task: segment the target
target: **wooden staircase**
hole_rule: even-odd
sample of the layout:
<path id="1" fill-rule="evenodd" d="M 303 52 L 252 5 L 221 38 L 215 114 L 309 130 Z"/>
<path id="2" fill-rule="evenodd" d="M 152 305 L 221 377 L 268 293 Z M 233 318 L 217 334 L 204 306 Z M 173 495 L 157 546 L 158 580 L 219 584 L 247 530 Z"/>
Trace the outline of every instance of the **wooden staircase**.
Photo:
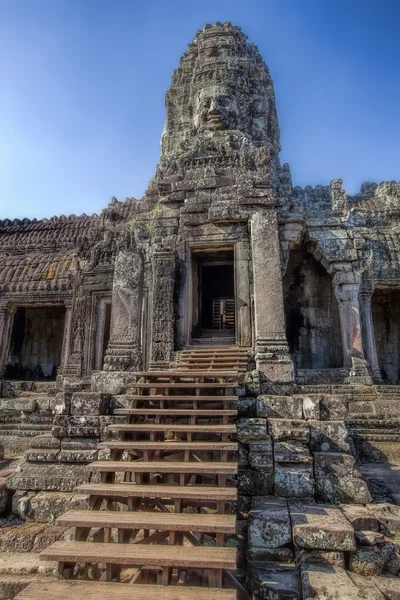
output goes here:
<path id="1" fill-rule="evenodd" d="M 124 406 L 115 410 L 115 415 L 126 417 L 126 423 L 110 425 L 110 434 L 117 438 L 100 444 L 100 448 L 109 452 L 109 460 L 98 460 L 87 467 L 93 472 L 92 482 L 77 487 L 76 492 L 89 494 L 90 510 L 71 510 L 58 519 L 60 526 L 75 527 L 75 541 L 57 541 L 40 555 L 45 560 L 58 561 L 61 580 L 47 584 L 33 584 L 19 594 L 18 600 L 70 600 L 71 593 L 75 599 L 98 600 L 149 600 L 157 596 L 162 600 L 222 600 L 249 599 L 247 592 L 235 579 L 236 551 L 234 547 L 225 547 L 225 536 L 235 534 L 235 517 L 230 507 L 237 497 L 236 482 L 237 464 L 235 460 L 237 445 L 232 439 L 236 427 L 231 421 L 237 412 L 229 406 L 238 398 L 233 393 L 238 377 L 237 371 L 218 370 L 205 361 L 193 362 L 191 352 L 182 367 L 173 371 L 154 371 L 137 373 L 138 381 L 123 399 Z M 242 356 L 229 350 L 223 360 L 234 358 L 235 365 L 241 363 Z M 204 365 L 202 370 L 193 371 L 192 363 Z"/>

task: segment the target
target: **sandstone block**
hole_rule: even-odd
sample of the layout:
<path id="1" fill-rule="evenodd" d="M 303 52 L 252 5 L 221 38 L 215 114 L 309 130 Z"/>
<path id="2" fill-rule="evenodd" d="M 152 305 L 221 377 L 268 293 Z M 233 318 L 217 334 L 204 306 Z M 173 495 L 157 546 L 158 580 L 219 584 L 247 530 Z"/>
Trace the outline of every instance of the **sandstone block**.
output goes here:
<path id="1" fill-rule="evenodd" d="M 272 548 L 256 547 L 248 546 L 246 555 L 248 561 L 260 563 L 269 562 L 293 562 L 294 556 L 292 548 L 285 546 L 277 548 Z"/>
<path id="2" fill-rule="evenodd" d="M 89 463 L 95 461 L 97 458 L 97 450 L 61 450 L 58 455 L 57 460 L 61 463 Z"/>
<path id="3" fill-rule="evenodd" d="M 347 504 L 341 504 L 339 507 L 347 519 L 351 524 L 355 531 L 361 531 L 365 530 L 379 532 L 379 522 L 372 512 L 365 507 L 361 505 Z"/>
<path id="4" fill-rule="evenodd" d="M 307 422 L 302 420 L 274 419 L 268 419 L 268 431 L 274 440 L 281 441 L 289 440 L 307 442 L 309 441 L 309 427 Z"/>
<path id="5" fill-rule="evenodd" d="M 345 397 L 341 396 L 333 396 L 326 395 L 321 397 L 320 408 L 320 419 L 324 421 L 333 421 L 337 420 L 342 421 L 347 417 L 348 411 L 347 401 Z"/>
<path id="6" fill-rule="evenodd" d="M 261 387 L 260 378 L 260 373 L 257 369 L 253 371 L 249 371 L 245 373 L 244 378 L 244 382 L 247 394 L 251 396 L 259 396 Z"/>
<path id="7" fill-rule="evenodd" d="M 370 600 L 387 600 L 387 597 L 383 595 L 376 585 L 374 580 L 377 578 L 366 578 L 355 573 L 350 571 L 347 572 L 347 573 L 354 584 L 357 588 L 359 596 L 358 597 L 363 599 Z"/>
<path id="8" fill-rule="evenodd" d="M 396 600 L 400 600 L 400 578 L 396 577 L 374 577 L 373 582 L 376 586 L 382 593 L 385 599 Z"/>
<path id="9" fill-rule="evenodd" d="M 43 532 L 38 534 L 35 539 L 32 551 L 37 553 L 41 552 L 52 544 L 60 539 L 67 530 L 67 527 L 63 527 L 56 525 L 50 525 L 43 530 Z"/>
<path id="10" fill-rule="evenodd" d="M 373 546 L 382 544 L 386 541 L 384 535 L 378 532 L 374 531 L 369 531 L 357 531 L 355 532 L 357 544 L 359 546 Z"/>
<path id="11" fill-rule="evenodd" d="M 237 422 L 237 436 L 238 440 L 242 442 L 260 440 L 267 440 L 270 438 L 267 434 L 267 423 L 266 419 L 256 418 L 250 418 L 248 419 L 239 419 Z"/>
<path id="12" fill-rule="evenodd" d="M 308 395 L 306 396 L 302 396 L 303 413 L 303 417 L 308 420 L 313 419 L 320 420 L 320 405 L 321 395 Z"/>
<path id="13" fill-rule="evenodd" d="M 276 463 L 293 463 L 312 464 L 314 461 L 306 443 L 294 441 L 274 441 L 274 459 Z"/>
<path id="14" fill-rule="evenodd" d="M 312 451 L 317 452 L 344 452 L 351 453 L 351 447 L 349 441 L 349 436 L 348 431 L 345 425 L 342 421 L 319 421 L 309 420 L 310 430 L 310 446 Z"/>
<path id="15" fill-rule="evenodd" d="M 98 416 L 85 416 L 81 415 L 67 416 L 61 415 L 54 417 L 52 431 L 52 435 L 59 438 L 68 437 L 90 437 L 88 438 L 100 437 L 100 421 Z"/>
<path id="16" fill-rule="evenodd" d="M 357 548 L 357 551 L 349 553 L 349 569 L 357 574 L 369 577 L 379 575 L 382 573 L 386 558 L 380 546 L 374 546 L 368 547 L 365 546 Z"/>
<path id="17" fill-rule="evenodd" d="M 61 447 L 61 441 L 50 434 L 46 434 L 44 435 L 37 436 L 32 439 L 31 445 L 31 449 L 43 450 L 48 449 L 59 450 Z"/>
<path id="18" fill-rule="evenodd" d="M 323 502 L 334 502 L 365 504 L 369 502 L 371 497 L 367 485 L 364 480 L 359 477 L 358 471 L 354 468 L 355 462 L 353 457 L 349 455 L 340 453 L 314 453 L 315 488 L 316 494 L 318 499 Z"/>
<path id="19" fill-rule="evenodd" d="M 25 451 L 25 456 L 26 460 L 32 463 L 52 463 L 57 461 L 59 450 L 55 449 L 33 449 Z"/>
<path id="20" fill-rule="evenodd" d="M 6 399 L 0 399 L 0 411 L 18 413 L 29 413 L 33 412 L 37 409 L 36 400 L 29 398 L 20 398 Z"/>
<path id="21" fill-rule="evenodd" d="M 293 502 L 289 501 L 289 508 L 293 529 L 293 541 L 298 548 L 327 550 L 338 551 L 347 551 L 356 549 L 355 535 L 352 527 L 339 509 L 335 507 L 318 505 L 311 503 Z"/>
<path id="22" fill-rule="evenodd" d="M 400 506 L 387 503 L 380 504 L 368 504 L 367 509 L 375 516 L 379 523 L 379 526 L 382 531 L 388 531 L 394 533 L 400 533 Z"/>
<path id="23" fill-rule="evenodd" d="M 315 564 L 331 565 L 340 567 L 345 568 L 344 552 L 336 551 L 317 550 L 296 549 L 296 563 L 298 567 L 303 566 Z"/>
<path id="24" fill-rule="evenodd" d="M 50 397 L 48 396 L 45 396 L 41 397 L 35 397 L 35 402 L 36 400 L 37 407 L 40 412 L 45 414 L 50 413 Z"/>
<path id="25" fill-rule="evenodd" d="M 36 536 L 44 531 L 47 527 L 47 525 L 41 524 L 24 524 L 22 525 L 0 528 L 0 552 L 32 552 Z"/>
<path id="26" fill-rule="evenodd" d="M 90 474 L 86 467 L 81 465 L 41 464 L 24 463 L 19 470 L 8 479 L 8 488 L 16 490 L 35 490 L 40 491 L 44 490 L 53 491 L 71 491 L 78 485 L 89 482 Z"/>
<path id="27" fill-rule="evenodd" d="M 267 548 L 278 548 L 291 542 L 291 526 L 288 508 L 286 500 L 271 496 L 253 498 L 249 518 L 248 541 L 250 547 Z"/>
<path id="28" fill-rule="evenodd" d="M 61 440 L 61 449 L 66 450 L 97 450 L 97 446 L 98 444 L 99 438 L 80 437 L 82 438 L 76 437 L 72 438 L 66 437 Z"/>
<path id="29" fill-rule="evenodd" d="M 306 600 L 314 599 L 320 600 L 383 600 L 376 596 L 373 591 L 367 596 L 362 594 L 343 568 L 331 565 L 312 564 L 301 570 L 301 574 L 303 597 Z"/>
<path id="30" fill-rule="evenodd" d="M 10 491 L 7 486 L 7 478 L 5 477 L 0 477 L 0 514 L 5 512 L 7 509 L 11 499 L 11 496 Z"/>
<path id="31" fill-rule="evenodd" d="M 82 494 L 61 492 L 55 491 L 57 492 L 40 492 L 33 497 L 30 501 L 30 517 L 34 519 L 37 522 L 44 523 L 48 523 L 49 520 L 56 519 L 68 510 L 79 510 L 88 509 L 88 504 L 89 496 Z"/>
<path id="32" fill-rule="evenodd" d="M 54 415 L 66 415 L 70 414 L 71 397 L 71 393 L 65 392 L 59 393 L 54 397 L 50 398 L 49 404 L 49 408 L 50 412 Z"/>
<path id="33" fill-rule="evenodd" d="M 260 442 L 249 442 L 248 447 L 248 461 L 251 467 L 257 470 L 272 469 L 273 465 L 272 444 L 271 437 L 268 440 Z"/>
<path id="34" fill-rule="evenodd" d="M 250 585 L 254 598 L 262 600 L 302 600 L 301 581 L 297 568 L 293 565 L 283 565 L 273 562 L 262 564 L 256 563 L 250 564 L 249 573 Z"/>
<path id="35" fill-rule="evenodd" d="M 91 388 L 93 392 L 99 392 L 112 395 L 125 394 L 129 388 L 131 384 L 136 382 L 137 377 L 132 372 L 114 371 L 115 372 L 107 371 L 100 371 L 93 373 L 91 380 Z"/>
<path id="36" fill-rule="evenodd" d="M 239 470 L 238 477 L 238 490 L 240 494 L 252 496 L 261 496 L 273 493 L 273 469 L 260 471 L 249 469 L 244 470 Z"/>
<path id="37" fill-rule="evenodd" d="M 257 398 L 257 416 L 263 418 L 301 419 L 302 419 L 302 401 L 301 397 L 291 396 L 270 396 L 264 395 Z"/>
<path id="38" fill-rule="evenodd" d="M 274 488 L 276 496 L 288 498 L 308 498 L 314 496 L 314 489 L 313 470 L 312 465 L 292 465 L 275 463 L 274 476 Z"/>
<path id="39" fill-rule="evenodd" d="M 255 398 L 242 397 L 239 400 L 232 403 L 233 408 L 237 409 L 239 417 L 243 417 L 252 418 L 256 417 L 256 404 L 257 402 Z"/>
<path id="40" fill-rule="evenodd" d="M 99 392 L 76 392 L 72 394 L 71 407 L 71 415 L 103 415 L 108 413 L 110 404 L 110 396 Z"/>

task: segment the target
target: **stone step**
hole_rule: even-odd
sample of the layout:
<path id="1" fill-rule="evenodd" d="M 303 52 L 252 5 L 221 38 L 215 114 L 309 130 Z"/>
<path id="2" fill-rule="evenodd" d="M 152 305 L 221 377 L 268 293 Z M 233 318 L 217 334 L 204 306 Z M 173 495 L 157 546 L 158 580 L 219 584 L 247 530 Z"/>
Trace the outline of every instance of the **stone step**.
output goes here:
<path id="1" fill-rule="evenodd" d="M 40 557 L 45 560 L 56 561 L 68 563 L 91 563 L 95 564 L 104 563 L 111 565 L 127 565 L 131 566 L 195 568 L 200 569 L 227 569 L 232 570 L 236 568 L 236 550 L 232 548 L 201 546 L 196 547 L 182 546 L 131 544 L 91 543 L 58 541 L 41 553 Z"/>
<path id="2" fill-rule="evenodd" d="M 64 581 L 33 583 L 19 593 L 15 600 L 69 600 L 73 598 L 77 600 L 129 600 L 132 591 L 132 600 L 152 600 L 156 597 L 160 600 L 236 600 L 237 596 L 236 591 L 223 589 L 182 586 L 159 586 L 135 584 L 134 589 L 122 583 L 116 583 L 81 581 Z"/>
<path id="3" fill-rule="evenodd" d="M 236 378 L 238 375 L 237 371 L 232 370 L 232 371 L 227 370 L 217 371 L 211 373 L 207 370 L 200 371 L 196 370 L 183 372 L 180 370 L 172 370 L 168 371 L 153 371 L 137 372 L 133 373 L 134 376 L 149 379 L 169 379 L 192 378 L 192 379 L 205 377 L 208 378 Z"/>
<path id="4" fill-rule="evenodd" d="M 228 475 L 237 473 L 237 464 L 233 462 L 194 462 L 168 461 L 96 461 L 87 466 L 92 472 L 109 473 L 121 472 L 132 473 L 175 473 L 182 474 L 217 475 L 221 474 Z"/>
<path id="5" fill-rule="evenodd" d="M 216 388 L 225 389 L 231 389 L 237 386 L 231 383 L 221 382 L 214 382 L 210 383 L 208 382 L 202 383 L 204 382 L 171 382 L 155 382 L 153 383 L 136 383 L 130 384 L 130 389 L 198 389 L 212 389 Z"/>
<path id="6" fill-rule="evenodd" d="M 207 533 L 221 533 L 228 534 L 235 533 L 235 515 L 208 514 L 176 513 L 129 511 L 83 511 L 69 511 L 57 519 L 59 525 L 70 527 L 96 528 L 143 529 L 166 531 L 187 531 Z"/>
<path id="7" fill-rule="evenodd" d="M 123 499 L 136 498 L 145 498 L 149 499 L 153 498 L 167 500 L 207 501 L 216 502 L 231 502 L 237 500 L 237 489 L 233 487 L 194 486 L 190 485 L 181 486 L 167 485 L 142 485 L 127 483 L 86 483 L 78 486 L 74 491 L 77 493 L 112 499 L 125 498 Z"/>

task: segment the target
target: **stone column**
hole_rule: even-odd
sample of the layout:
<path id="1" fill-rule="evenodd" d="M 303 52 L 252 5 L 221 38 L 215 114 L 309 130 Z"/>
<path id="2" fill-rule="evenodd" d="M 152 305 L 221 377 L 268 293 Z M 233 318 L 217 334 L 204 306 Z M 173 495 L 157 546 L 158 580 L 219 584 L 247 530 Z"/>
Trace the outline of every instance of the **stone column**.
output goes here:
<path id="1" fill-rule="evenodd" d="M 343 352 L 344 367 L 351 370 L 350 375 L 368 376 L 368 365 L 365 359 L 361 331 L 361 325 L 359 299 L 359 294 L 361 282 L 361 274 L 351 271 L 339 271 L 334 274 L 332 282 L 336 298 L 338 302 Z"/>
<path id="2" fill-rule="evenodd" d="M 11 338 L 13 324 L 13 320 L 16 309 L 15 307 L 11 307 L 6 304 L 1 304 L 0 307 L 0 377 L 4 377 L 5 372 L 7 363 L 8 354 Z"/>
<path id="3" fill-rule="evenodd" d="M 174 297 L 175 275 L 175 256 L 168 250 L 157 250 L 153 256 L 153 284 L 152 305 L 151 328 L 152 328 L 150 358 L 150 369 L 157 369 L 168 368 L 170 365 L 174 348 Z"/>
<path id="4" fill-rule="evenodd" d="M 64 329 L 62 346 L 60 372 L 65 368 L 68 362 L 70 352 L 71 344 L 72 322 L 72 299 L 64 302 L 66 311 L 65 314 Z"/>
<path id="5" fill-rule="evenodd" d="M 380 370 L 376 346 L 374 327 L 372 312 L 372 297 L 374 289 L 372 285 L 364 284 L 361 288 L 359 297 L 362 320 L 363 339 L 364 341 L 366 357 L 370 365 L 373 379 L 375 383 L 383 383 L 383 382 Z"/>
<path id="6" fill-rule="evenodd" d="M 109 371 L 131 371 L 140 370 L 141 364 L 140 336 L 141 328 L 141 313 L 143 286 L 143 261 L 140 254 L 131 250 L 123 250 L 118 253 L 115 263 L 112 298 L 110 338 L 105 357 L 104 370 Z"/>
<path id="7" fill-rule="evenodd" d="M 282 382 L 288 382 L 293 380 L 293 366 L 289 353 L 285 329 L 284 309 L 280 257 L 280 249 L 278 233 L 278 223 L 276 210 L 270 209 L 260 211 L 254 214 L 251 221 L 251 241 L 254 281 L 255 332 L 256 360 L 257 368 L 273 381 Z"/>
<path id="8" fill-rule="evenodd" d="M 248 243 L 241 241 L 235 244 L 234 249 L 235 277 L 235 296 L 237 323 L 236 327 L 237 333 L 237 342 L 240 347 L 252 347 L 251 306 L 249 272 L 249 260 L 250 260 Z"/>

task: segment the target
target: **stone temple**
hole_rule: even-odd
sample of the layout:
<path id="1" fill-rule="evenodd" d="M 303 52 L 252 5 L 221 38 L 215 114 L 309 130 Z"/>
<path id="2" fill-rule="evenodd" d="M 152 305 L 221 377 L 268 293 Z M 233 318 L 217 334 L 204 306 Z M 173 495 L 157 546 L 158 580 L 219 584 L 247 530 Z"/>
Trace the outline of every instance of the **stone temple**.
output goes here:
<path id="1" fill-rule="evenodd" d="M 280 163 L 280 136 L 273 82 L 259 51 L 235 25 L 215 23 L 199 30 L 173 75 L 166 97 L 166 115 L 159 164 L 143 198 L 113 199 L 101 214 L 0 221 L 0 438 L 5 456 L 0 465 L 0 597 L 21 600 L 83 598 L 206 600 L 261 599 L 400 599 L 400 478 L 400 253 L 400 183 L 364 183 L 356 196 L 347 195 L 340 178 L 316 187 L 293 187 L 289 165 Z"/>

